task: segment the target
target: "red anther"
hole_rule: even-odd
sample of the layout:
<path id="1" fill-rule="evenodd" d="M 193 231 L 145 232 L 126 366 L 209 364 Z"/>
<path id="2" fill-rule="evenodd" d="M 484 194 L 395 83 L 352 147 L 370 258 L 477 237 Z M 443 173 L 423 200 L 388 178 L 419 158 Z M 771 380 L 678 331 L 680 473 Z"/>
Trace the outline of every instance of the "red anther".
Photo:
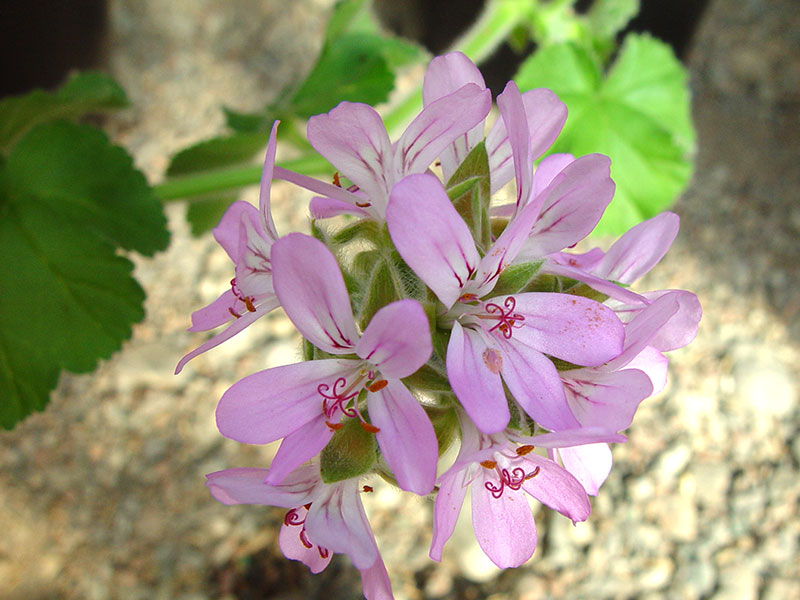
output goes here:
<path id="1" fill-rule="evenodd" d="M 380 428 L 370 424 L 363 421 L 360 421 L 360 426 L 366 431 L 370 433 L 376 434 L 376 433 L 380 432 Z"/>
<path id="2" fill-rule="evenodd" d="M 382 389 L 388 385 L 388 381 L 384 379 L 376 381 L 370 384 L 365 387 L 371 392 L 376 392 Z"/>
<path id="3" fill-rule="evenodd" d="M 493 318 L 498 320 L 498 323 L 489 330 L 491 332 L 499 329 L 505 339 L 510 339 L 512 336 L 512 330 L 519 321 L 524 321 L 525 319 L 523 315 L 513 312 L 517 303 L 513 296 L 510 296 L 505 299 L 504 304 L 505 309 L 494 303 L 485 303 L 484 308 L 488 316 L 482 318 Z"/>
<path id="4" fill-rule="evenodd" d="M 540 471 L 540 467 L 538 465 L 532 472 L 526 475 L 525 474 L 524 480 L 528 480 L 533 478 L 537 476 L 538 475 Z"/>
<path id="5" fill-rule="evenodd" d="M 241 315 L 235 311 L 234 312 L 233 308 L 229 307 L 228 310 L 231 315 L 236 318 L 241 318 Z"/>
<path id="6" fill-rule="evenodd" d="M 361 203 L 363 202 L 356 202 L 355 205 L 362 208 L 366 208 L 371 206 L 371 203 L 369 202 Z"/>
<path id="7" fill-rule="evenodd" d="M 515 449 L 515 451 L 518 456 L 523 456 L 528 454 L 534 450 L 534 446 L 530 445 L 524 445 L 519 447 Z"/>
<path id="8" fill-rule="evenodd" d="M 344 426 L 342 423 L 338 423 L 334 424 L 329 422 L 330 421 L 325 421 L 325 423 L 328 427 L 330 430 L 335 431 L 340 429 Z"/>
<path id="9" fill-rule="evenodd" d="M 490 469 L 495 469 L 497 465 L 496 461 L 488 460 L 486 460 L 479 463 L 479 464 L 485 468 Z"/>
<path id="10" fill-rule="evenodd" d="M 478 301 L 478 297 L 476 294 L 470 293 L 466 293 L 461 295 L 458 299 L 459 302 L 465 303 L 474 302 Z"/>
<path id="11" fill-rule="evenodd" d="M 363 492 L 365 493 L 372 492 L 374 491 L 372 486 L 366 485 L 364 485 L 362 489 Z"/>
<path id="12" fill-rule="evenodd" d="M 255 312 L 256 310 L 255 306 L 254 306 L 252 297 L 247 296 L 243 298 L 243 301 L 246 307 L 249 312 Z"/>
<path id="13" fill-rule="evenodd" d="M 333 174 L 333 185 L 342 188 L 339 175 L 338 171 Z"/>

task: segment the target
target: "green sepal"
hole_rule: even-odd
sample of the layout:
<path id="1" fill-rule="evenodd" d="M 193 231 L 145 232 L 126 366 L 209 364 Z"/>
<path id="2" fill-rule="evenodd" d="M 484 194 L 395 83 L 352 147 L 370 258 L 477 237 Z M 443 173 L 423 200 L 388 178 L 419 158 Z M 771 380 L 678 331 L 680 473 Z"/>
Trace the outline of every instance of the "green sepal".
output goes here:
<path id="1" fill-rule="evenodd" d="M 557 276 L 549 274 L 539 274 L 520 291 L 524 293 L 531 292 L 554 292 L 561 293 L 565 290 L 561 278 Z"/>
<path id="2" fill-rule="evenodd" d="M 566 293 L 591 299 L 601 303 L 608 299 L 608 295 L 596 290 L 585 283 L 578 283 L 578 284 L 566 290 Z"/>
<path id="3" fill-rule="evenodd" d="M 361 328 L 365 329 L 377 311 L 402 297 L 402 289 L 398 289 L 398 282 L 392 271 L 389 261 L 379 260 L 370 274 L 367 282 L 365 295 L 363 299 L 359 316 Z"/>
<path id="4" fill-rule="evenodd" d="M 450 392 L 451 388 L 449 382 L 445 373 L 441 372 L 427 363 L 411 375 L 402 379 L 406 386 L 424 392 Z"/>
<path id="5" fill-rule="evenodd" d="M 571 363 L 555 357 L 549 357 L 551 361 L 559 372 L 566 371 L 583 368 L 582 366 Z"/>
<path id="6" fill-rule="evenodd" d="M 377 458 L 377 447 L 375 435 L 365 430 L 358 419 L 348 419 L 342 422 L 342 428 L 336 431 L 330 441 L 321 452 L 320 459 L 320 471 L 322 481 L 329 484 L 360 476 L 370 471 L 375 465 Z"/>
<path id="7" fill-rule="evenodd" d="M 439 328 L 432 329 L 432 335 L 431 335 L 434 354 L 443 362 L 446 360 L 447 348 L 450 340 L 451 330 L 447 330 Z"/>
<path id="8" fill-rule="evenodd" d="M 381 238 L 380 226 L 377 222 L 367 219 L 363 219 L 346 226 L 331 236 L 331 243 L 338 245 L 344 245 L 357 240 L 363 240 L 371 242 L 377 246 Z"/>
<path id="9" fill-rule="evenodd" d="M 544 261 L 539 259 L 539 261 L 517 264 L 513 264 L 505 268 L 498 278 L 497 283 L 490 294 L 493 296 L 499 296 L 519 293 L 529 285 L 537 275 Z"/>
<path id="10" fill-rule="evenodd" d="M 483 255 L 488 249 L 491 243 L 491 233 L 488 213 L 491 189 L 490 184 L 490 172 L 488 158 L 484 142 L 480 142 L 469 154 L 459 166 L 450 178 L 447 184 L 448 195 L 456 209 L 467 224 L 480 251 Z"/>
<path id="11" fill-rule="evenodd" d="M 443 408 L 427 407 L 426 405 L 425 410 L 433 426 L 437 440 L 439 449 L 439 456 L 442 456 L 448 449 L 460 436 L 460 428 L 456 411 L 453 407 Z"/>

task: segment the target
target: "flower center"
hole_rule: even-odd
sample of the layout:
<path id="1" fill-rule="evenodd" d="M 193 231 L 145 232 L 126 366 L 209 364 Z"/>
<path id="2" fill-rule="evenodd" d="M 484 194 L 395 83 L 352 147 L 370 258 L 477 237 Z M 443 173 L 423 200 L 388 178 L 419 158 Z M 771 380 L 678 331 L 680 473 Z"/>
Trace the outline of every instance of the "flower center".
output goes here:
<path id="1" fill-rule="evenodd" d="M 521 327 L 522 323 L 525 319 L 523 315 L 514 312 L 516 305 L 516 299 L 512 296 L 508 296 L 504 301 L 502 306 L 492 302 L 484 303 L 483 308 L 485 314 L 474 315 L 481 319 L 493 320 L 497 321 L 489 330 L 489 332 L 500 331 L 504 338 L 509 339 L 512 337 L 512 329 Z"/>
<path id="2" fill-rule="evenodd" d="M 373 371 L 362 368 L 357 377 L 348 386 L 346 377 L 338 377 L 332 385 L 322 383 L 318 385 L 317 391 L 323 399 L 322 404 L 322 411 L 326 418 L 326 425 L 332 430 L 342 429 L 343 424 L 334 421 L 339 410 L 347 418 L 358 418 L 362 428 L 371 433 L 378 433 L 380 429 L 367 422 L 359 410 L 357 398 L 362 389 L 366 389 L 371 392 L 376 392 L 388 385 L 388 381 L 384 379 L 377 379 Z"/>
<path id="3" fill-rule="evenodd" d="M 254 299 L 252 296 L 247 296 L 243 294 L 237 283 L 237 279 L 234 277 L 230 282 L 232 291 L 235 297 L 244 304 L 248 312 L 255 312 Z M 233 308 L 235 307 L 229 307 L 228 310 L 230 314 L 236 318 L 241 318 L 242 314 Z"/>
<path id="4" fill-rule="evenodd" d="M 495 485 L 493 481 L 485 481 L 484 486 L 491 494 L 496 499 L 501 498 L 506 487 L 515 491 L 519 490 L 524 482 L 537 476 L 540 470 L 538 466 L 531 472 L 526 473 L 524 469 L 520 467 L 515 467 L 510 470 L 506 468 L 499 467 L 496 461 L 491 460 L 481 461 L 480 465 L 485 468 L 496 472 L 499 478 L 499 485 Z M 523 451 L 519 456 L 526 454 L 530 451 Z"/>
<path id="5" fill-rule="evenodd" d="M 316 546 L 320 557 L 324 559 L 329 557 L 329 549 L 313 544 L 307 537 L 304 523 L 306 519 L 304 515 L 302 518 L 298 512 L 299 508 L 293 508 L 287 512 L 284 518 L 284 525 L 289 526 L 299 526 L 301 529 L 298 535 L 300 540 L 304 547 L 311 549 Z M 302 507 L 306 510 L 306 514 L 312 503 L 308 503 Z"/>

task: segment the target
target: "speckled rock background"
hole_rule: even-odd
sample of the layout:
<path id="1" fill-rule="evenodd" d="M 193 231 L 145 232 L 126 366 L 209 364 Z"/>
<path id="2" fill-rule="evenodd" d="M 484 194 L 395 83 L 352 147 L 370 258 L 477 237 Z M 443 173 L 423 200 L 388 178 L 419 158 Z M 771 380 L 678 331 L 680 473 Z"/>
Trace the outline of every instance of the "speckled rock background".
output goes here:
<path id="1" fill-rule="evenodd" d="M 664 393 L 645 402 L 629 432 L 630 441 L 614 449 L 615 469 L 593 504 L 593 515 L 578 527 L 544 509 L 536 511 L 541 545 L 526 567 L 499 573 L 478 550 L 465 520 L 447 547 L 441 565 L 427 560 L 432 503 L 397 493 L 380 482 L 364 498 L 398 598 L 524 600 L 551 598 L 658 598 L 776 600 L 800 597 L 800 422 L 797 373 L 800 325 L 800 168 L 800 16 L 793 0 L 712 0 L 688 53 L 700 147 L 694 183 L 676 206 L 683 228 L 671 252 L 638 289 L 685 288 L 698 293 L 706 311 L 696 342 L 672 355 L 670 384 Z M 168 251 L 151 260 L 137 259 L 137 276 L 148 292 L 147 317 L 122 350 L 90 376 L 64 376 L 49 408 L 0 438 L 0 598 L 143 598 L 358 598 L 359 575 L 339 556 L 321 576 L 311 576 L 301 564 L 283 559 L 275 543 L 280 509 L 223 506 L 210 499 L 202 480 L 205 473 L 227 467 L 267 465 L 273 448 L 247 447 L 222 438 L 215 429 L 213 411 L 222 392 L 244 374 L 297 359 L 298 340 L 286 318 L 276 311 L 224 346 L 194 361 L 180 377 L 171 375 L 176 360 L 201 339 L 186 332 L 190 312 L 216 297 L 231 277 L 227 256 L 208 239 L 190 239 L 178 204 L 167 207 L 174 239 Z M 222 130 L 221 104 L 244 110 L 257 109 L 313 63 L 331 1 L 113 0 L 110 4 L 108 68 L 131 95 L 132 108 L 109 119 L 104 126 L 154 182 L 160 177 L 172 152 Z M 277 183 L 273 201 L 280 232 L 305 229 L 305 197 Z"/>

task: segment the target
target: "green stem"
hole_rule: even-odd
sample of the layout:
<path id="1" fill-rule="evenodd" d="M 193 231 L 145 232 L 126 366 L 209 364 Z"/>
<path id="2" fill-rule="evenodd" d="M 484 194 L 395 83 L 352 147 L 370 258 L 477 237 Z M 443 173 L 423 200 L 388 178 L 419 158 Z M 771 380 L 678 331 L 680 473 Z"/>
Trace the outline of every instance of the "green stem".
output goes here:
<path id="1" fill-rule="evenodd" d="M 484 12 L 470 29 L 452 46 L 451 51 L 461 51 L 477 64 L 488 58 L 507 37 L 512 30 L 527 19 L 538 4 L 538 0 L 490 0 Z M 238 166 L 176 177 L 154 186 L 155 193 L 164 201 L 173 201 L 216 192 L 228 191 L 259 183 L 262 168 L 258 166 Z M 391 136 L 407 124 L 422 108 L 421 84 L 402 99 L 384 115 L 384 122 Z M 330 170 L 330 164 L 318 154 L 310 154 L 300 158 L 278 163 L 282 167 L 307 175 L 316 175 Z"/>

